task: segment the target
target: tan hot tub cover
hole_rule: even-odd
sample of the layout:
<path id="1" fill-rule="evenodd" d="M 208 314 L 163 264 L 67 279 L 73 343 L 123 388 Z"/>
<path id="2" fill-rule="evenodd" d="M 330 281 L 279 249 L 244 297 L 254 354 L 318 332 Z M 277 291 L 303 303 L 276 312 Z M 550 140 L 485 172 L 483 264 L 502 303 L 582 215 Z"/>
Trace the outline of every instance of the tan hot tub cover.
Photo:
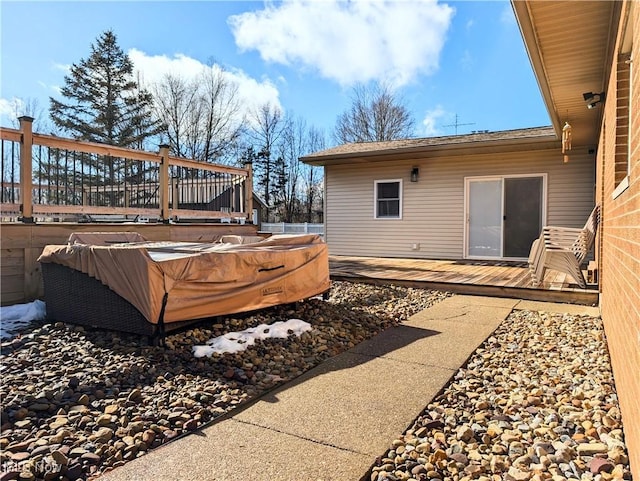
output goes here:
<path id="1" fill-rule="evenodd" d="M 136 233 L 121 233 L 127 237 L 98 233 L 72 234 L 67 245 L 47 245 L 38 261 L 44 263 L 56 263 L 84 273 L 99 280 L 138 309 L 149 322 L 155 324 L 159 322 L 164 297 L 167 293 L 163 322 L 168 323 L 248 311 L 301 300 L 325 292 L 330 287 L 327 246 L 319 235 L 278 235 L 259 241 L 257 237 L 250 239 L 250 244 L 240 238 L 230 237 L 219 243 L 161 242 L 147 242 Z"/>

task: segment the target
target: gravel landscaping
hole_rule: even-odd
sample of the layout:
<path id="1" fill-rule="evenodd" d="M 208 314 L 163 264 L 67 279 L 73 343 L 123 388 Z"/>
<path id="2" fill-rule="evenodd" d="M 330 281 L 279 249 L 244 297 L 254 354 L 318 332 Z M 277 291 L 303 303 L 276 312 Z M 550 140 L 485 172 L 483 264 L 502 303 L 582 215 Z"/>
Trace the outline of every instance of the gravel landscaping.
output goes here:
<path id="1" fill-rule="evenodd" d="M 33 325 L 12 341 L 3 342 L 0 358 L 2 431 L 0 437 L 0 479 L 88 480 L 194 430 L 374 335 L 449 296 L 443 292 L 334 281 L 328 301 L 318 299 L 227 318 L 223 324 L 207 321 L 183 332 L 167 336 L 167 348 L 142 345 L 139 337 L 105 331 L 94 331 L 62 323 Z M 603 328 L 599 318 L 532 311 L 514 311 L 472 356 L 435 400 L 428 405 L 406 432 L 390 442 L 388 451 L 373 461 L 372 469 L 363 475 L 372 481 L 606 481 L 631 479 L 620 414 Z M 226 333 L 292 319 L 308 322 L 312 330 L 283 339 L 273 338 L 259 340 L 243 352 L 196 357 L 193 348 Z"/>
<path id="2" fill-rule="evenodd" d="M 198 429 L 206 423 L 286 381 L 291 380 L 320 363 L 447 297 L 446 293 L 396 287 L 334 282 L 328 302 L 317 299 L 228 318 L 224 324 L 206 322 L 186 331 L 167 336 L 167 348 L 144 346 L 139 337 L 105 331 L 97 331 L 62 323 L 38 325 L 24 331 L 20 337 L 2 343 L 0 362 L 2 411 L 2 431 L 0 435 L 0 479 L 32 479 L 61 480 L 90 479 L 104 471 L 121 465 L 177 437 Z M 297 318 L 311 324 L 312 330 L 286 339 L 259 340 L 245 351 L 232 354 L 214 354 L 210 357 L 194 357 L 193 348 L 225 333 Z"/>
<path id="3" fill-rule="evenodd" d="M 603 328 L 600 318 L 515 310 L 473 355 L 466 366 L 460 369 L 441 395 L 431 402 L 408 430 L 392 442 L 387 453 L 376 460 L 370 475 L 370 480 L 491 481 L 603 481 L 631 479 L 620 414 Z"/>

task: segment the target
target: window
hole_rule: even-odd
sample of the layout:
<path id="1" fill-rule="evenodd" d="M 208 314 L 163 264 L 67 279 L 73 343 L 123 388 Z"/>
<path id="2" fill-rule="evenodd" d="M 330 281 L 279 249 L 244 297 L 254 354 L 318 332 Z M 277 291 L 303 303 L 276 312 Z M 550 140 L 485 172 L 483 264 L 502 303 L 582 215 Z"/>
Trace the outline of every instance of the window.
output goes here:
<path id="1" fill-rule="evenodd" d="M 619 56 L 617 67 L 617 91 L 616 136 L 615 163 L 615 185 L 618 186 L 628 176 L 629 156 L 630 113 L 631 99 L 630 93 L 631 89 L 631 66 L 629 54 Z"/>
<path id="2" fill-rule="evenodd" d="M 375 202 L 375 219 L 400 219 L 402 210 L 402 180 L 381 180 L 374 182 Z"/>
<path id="3" fill-rule="evenodd" d="M 627 19 L 620 52 L 617 59 L 616 72 L 617 76 L 616 89 L 617 102 L 616 109 L 615 150 L 614 164 L 615 178 L 615 189 L 613 193 L 613 199 L 625 191 L 629 184 L 632 148 L 633 120 L 634 115 L 633 102 L 634 80 L 632 44 L 632 23 Z M 633 18 L 631 11 L 627 18 Z"/>

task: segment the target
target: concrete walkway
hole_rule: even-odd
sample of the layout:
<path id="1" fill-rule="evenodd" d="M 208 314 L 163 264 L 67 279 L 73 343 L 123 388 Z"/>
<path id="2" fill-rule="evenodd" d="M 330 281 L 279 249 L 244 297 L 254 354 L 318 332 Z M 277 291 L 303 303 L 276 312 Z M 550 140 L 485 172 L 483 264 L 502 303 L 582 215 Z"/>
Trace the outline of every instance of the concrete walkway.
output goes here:
<path id="1" fill-rule="evenodd" d="M 312 369 L 294 381 L 279 388 L 238 413 L 198 432 L 161 447 L 101 477 L 101 481 L 183 480 L 188 481 L 298 481 L 361 480 L 377 457 L 385 453 L 394 438 L 404 432 L 425 407 L 441 390 L 475 350 L 515 308 L 599 315 L 597 308 L 499 298 L 467 296 L 453 296 L 413 316 L 402 325 L 392 328 Z"/>

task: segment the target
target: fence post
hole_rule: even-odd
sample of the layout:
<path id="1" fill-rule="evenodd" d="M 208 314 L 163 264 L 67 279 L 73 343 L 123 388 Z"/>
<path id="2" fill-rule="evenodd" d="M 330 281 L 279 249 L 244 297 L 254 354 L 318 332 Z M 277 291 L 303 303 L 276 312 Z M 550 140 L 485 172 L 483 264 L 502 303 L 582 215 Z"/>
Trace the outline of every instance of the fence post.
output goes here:
<path id="1" fill-rule="evenodd" d="M 306 221 L 304 224 L 304 233 L 307 234 L 308 234 L 308 224 Z"/>
<path id="2" fill-rule="evenodd" d="M 244 166 L 247 171 L 247 177 L 245 178 L 244 191 L 244 206 L 243 206 L 246 217 L 247 215 L 247 220 L 251 219 L 253 211 L 253 171 L 251 162 L 245 162 Z"/>
<path id="3" fill-rule="evenodd" d="M 161 160 L 159 174 L 159 197 L 160 217 L 163 223 L 169 223 L 169 149 L 168 145 L 160 145 L 159 153 Z"/>
<path id="4" fill-rule="evenodd" d="M 21 134 L 20 155 L 21 213 L 21 219 L 23 223 L 33 223 L 32 184 L 32 179 L 33 175 L 32 168 L 32 156 L 33 134 L 32 130 L 34 118 L 27 116 L 19 117 Z"/>

